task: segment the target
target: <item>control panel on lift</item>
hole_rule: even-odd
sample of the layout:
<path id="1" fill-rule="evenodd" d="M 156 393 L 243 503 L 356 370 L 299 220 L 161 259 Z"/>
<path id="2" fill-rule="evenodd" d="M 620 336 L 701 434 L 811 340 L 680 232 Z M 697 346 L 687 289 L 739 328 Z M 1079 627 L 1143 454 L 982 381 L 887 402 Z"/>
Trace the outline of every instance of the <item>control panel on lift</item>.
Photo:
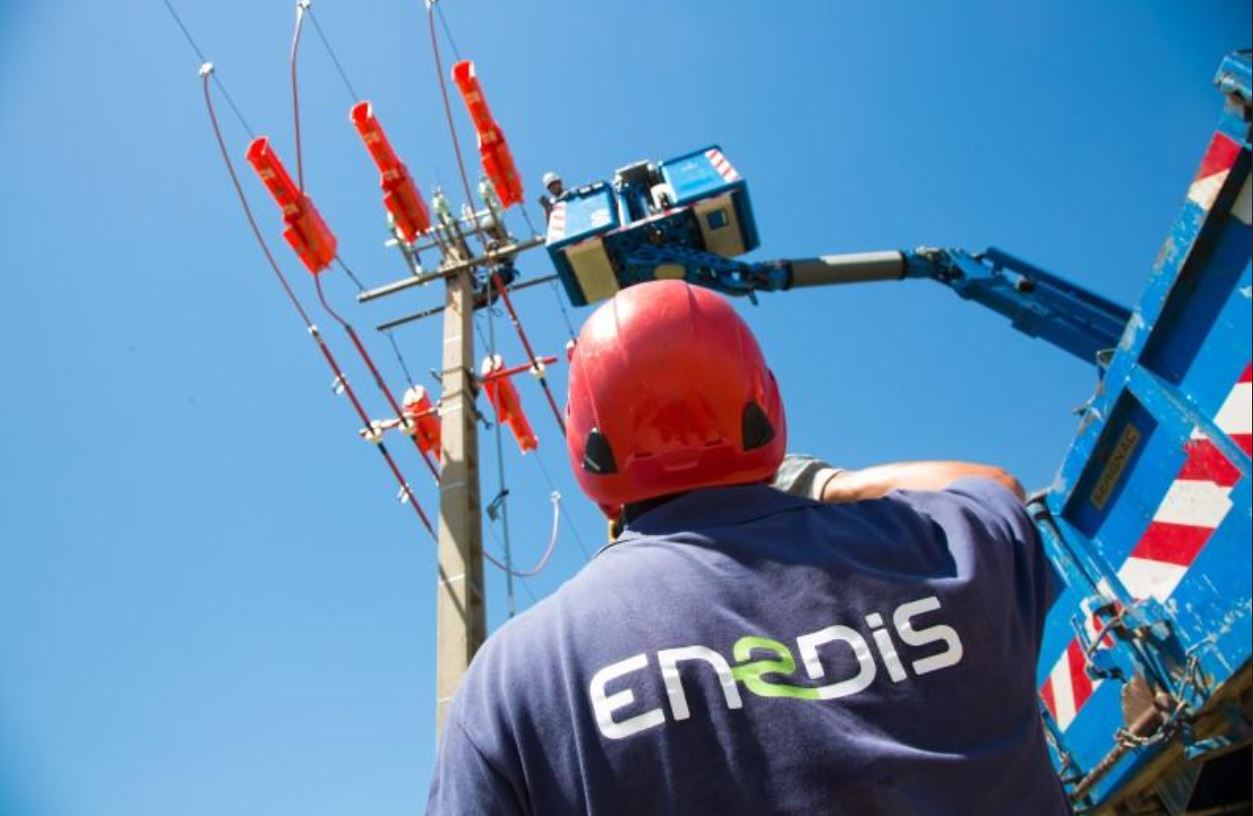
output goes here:
<path id="1" fill-rule="evenodd" d="M 728 258 L 739 256 L 757 247 L 759 240 L 746 183 L 716 145 L 658 163 L 640 162 L 617 170 L 612 184 L 600 181 L 567 192 L 555 202 L 549 219 L 546 247 L 573 305 L 584 305 L 610 297 L 623 287 L 652 278 L 685 277 L 682 265 L 662 265 L 643 271 L 639 265 L 626 263 L 631 255 L 648 246 L 682 247 Z"/>

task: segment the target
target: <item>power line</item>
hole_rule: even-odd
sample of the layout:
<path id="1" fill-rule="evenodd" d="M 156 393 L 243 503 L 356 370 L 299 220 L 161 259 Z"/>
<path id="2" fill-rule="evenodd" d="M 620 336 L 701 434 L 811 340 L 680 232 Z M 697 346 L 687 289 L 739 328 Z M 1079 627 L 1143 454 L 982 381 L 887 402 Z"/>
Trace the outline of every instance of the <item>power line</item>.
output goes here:
<path id="1" fill-rule="evenodd" d="M 342 270 L 356 286 L 359 291 L 365 291 L 365 287 L 359 279 L 342 259 L 338 254 L 335 259 Z"/>
<path id="2" fill-rule="evenodd" d="M 449 43 L 455 57 L 459 62 L 462 58 L 451 32 L 441 6 L 435 3 L 435 9 L 446 37 Z"/>
<path id="3" fill-rule="evenodd" d="M 328 53 L 343 83 L 354 102 L 359 102 L 360 99 L 339 60 L 336 53 L 325 34 L 316 17 L 311 6 L 306 9 L 317 33 Z"/>
<path id="4" fill-rule="evenodd" d="M 521 202 L 520 207 L 524 221 L 526 224 L 532 235 L 539 234 L 531 220 L 530 214 L 525 202 Z"/>
<path id="5" fill-rule="evenodd" d="M 301 36 L 304 13 L 309 7 L 310 0 L 298 0 L 296 7 L 296 19 L 290 51 L 290 80 L 293 112 L 295 149 L 298 187 L 301 193 L 305 192 L 299 105 L 297 62 L 298 50 Z"/>
<path id="6" fill-rule="evenodd" d="M 188 43 L 202 64 L 208 62 L 203 52 L 199 47 L 188 29 L 177 12 L 168 0 L 163 0 L 165 6 L 182 32 Z"/>
<path id="7" fill-rule="evenodd" d="M 271 268 L 293 306 L 302 320 L 308 333 L 315 342 L 333 374 L 336 389 L 343 392 L 349 399 L 359 418 L 367 429 L 371 427 L 371 421 L 350 383 L 324 340 L 297 297 L 274 257 L 260 230 L 234 168 L 214 109 L 209 83 L 213 68 L 206 62 L 201 69 L 203 94 L 210 121 L 225 165 L 250 227 Z M 400 495 L 403 502 L 412 505 L 422 525 L 432 537 L 437 537 L 433 525 L 418 501 L 416 496 L 390 453 L 380 441 L 376 446 L 393 476 L 400 486 Z"/>
<path id="8" fill-rule="evenodd" d="M 583 554 L 586 561 L 590 561 L 592 556 L 585 545 L 577 527 L 570 516 L 566 511 L 562 504 L 560 511 L 567 521 L 567 527 L 573 535 L 580 550 Z M 543 460 L 540 456 L 538 451 L 534 451 L 535 458 L 543 477 L 549 488 L 554 493 L 558 492 L 553 481 L 544 464 Z"/>
<path id="9" fill-rule="evenodd" d="M 520 578 L 519 583 L 531 599 L 532 603 L 538 603 L 538 599 L 534 592 L 531 588 L 529 582 L 526 578 Z M 501 541 L 494 528 L 490 524 L 487 528 L 489 534 L 498 548 L 501 548 Z M 485 559 L 491 563 L 495 559 L 485 549 L 484 554 Z"/>
<path id="10" fill-rule="evenodd" d="M 560 291 L 557 286 L 556 281 L 552 281 L 551 287 L 559 306 L 563 319 L 571 340 L 575 339 L 577 335 L 573 326 Z"/>
<path id="11" fill-rule="evenodd" d="M 411 388 L 415 386 L 415 382 L 402 354 L 392 331 L 384 332 L 392 347 L 397 360 L 408 384 Z"/>
<path id="12" fill-rule="evenodd" d="M 513 569 L 508 512 L 508 493 L 503 452 L 503 432 L 499 415 L 494 427 L 494 440 L 497 463 L 501 525 L 503 534 L 506 571 L 507 605 L 509 616 L 512 617 L 516 613 L 513 585 L 514 570 Z M 494 314 L 489 300 L 487 307 L 488 341 L 486 347 L 494 365 L 496 350 L 496 341 L 494 327 Z"/>
<path id="13" fill-rule="evenodd" d="M 352 325 L 337 312 L 326 299 L 320 275 L 315 274 L 314 279 L 317 296 L 325 311 L 338 323 L 348 336 L 363 363 L 366 365 L 374 379 L 377 388 L 385 398 L 398 419 L 406 421 L 404 411 L 392 393 L 367 350 Z M 426 450 L 424 451 L 415 433 L 411 438 L 421 457 L 437 483 L 441 480 L 439 472 Z M 366 428 L 372 427 L 367 419 Z"/>
<path id="14" fill-rule="evenodd" d="M 192 50 L 199 60 L 202 66 L 211 64 L 199 46 L 182 19 L 169 0 L 162 1 Z M 214 83 L 250 139 L 256 139 L 254 132 L 215 71 L 210 71 L 211 76 Z"/>
<path id="15" fill-rule="evenodd" d="M 473 196 L 456 131 L 443 70 L 435 24 L 435 8 L 433 2 L 428 2 L 427 9 L 429 36 L 447 124 L 455 155 L 464 195 L 474 221 L 475 233 L 484 249 L 487 250 L 487 242 L 479 228 L 477 215 L 473 205 Z M 490 282 L 504 304 L 517 334 L 531 364 L 537 373 L 537 378 L 563 437 L 566 432 L 565 423 L 539 360 L 521 323 L 505 285 L 494 267 L 489 267 Z"/>

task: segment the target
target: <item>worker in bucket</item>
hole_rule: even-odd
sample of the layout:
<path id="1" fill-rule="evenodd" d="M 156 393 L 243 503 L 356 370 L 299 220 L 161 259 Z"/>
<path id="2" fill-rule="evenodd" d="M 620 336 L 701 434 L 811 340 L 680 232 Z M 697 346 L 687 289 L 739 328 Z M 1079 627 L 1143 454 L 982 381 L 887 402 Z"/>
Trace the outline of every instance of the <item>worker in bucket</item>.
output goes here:
<path id="1" fill-rule="evenodd" d="M 539 201 L 547 221 L 551 215 L 554 204 L 565 195 L 563 180 L 554 172 L 550 171 L 545 173 L 542 178 L 542 184 L 547 193 L 541 195 Z"/>
<path id="2" fill-rule="evenodd" d="M 720 294 L 669 279 L 625 288 L 592 315 L 581 331 L 569 374 L 568 447 L 578 484 L 608 516 L 625 515 L 625 531 L 557 592 L 491 636 L 472 662 L 446 718 L 428 804 L 429 814 L 717 814 L 1061 816 L 1070 812 L 1048 754 L 1035 691 L 1035 663 L 1052 588 L 1050 571 L 1015 479 L 997 468 L 957 463 L 919 463 L 840 473 L 809 460 L 793 460 L 786 491 L 771 487 L 784 457 L 787 429 L 781 392 L 748 327 Z"/>

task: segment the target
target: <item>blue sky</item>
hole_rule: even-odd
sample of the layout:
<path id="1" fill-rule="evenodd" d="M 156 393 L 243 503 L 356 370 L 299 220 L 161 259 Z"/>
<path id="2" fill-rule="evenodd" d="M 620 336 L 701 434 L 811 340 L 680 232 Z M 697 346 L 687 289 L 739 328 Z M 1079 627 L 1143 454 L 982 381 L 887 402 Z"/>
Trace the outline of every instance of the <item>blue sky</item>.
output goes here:
<path id="1" fill-rule="evenodd" d="M 60 2 L 0 3 L 0 351 L 4 377 L 0 422 L 0 812 L 22 816 L 409 813 L 421 810 L 433 755 L 434 551 L 383 470 L 266 269 L 228 186 L 202 106 L 194 58 L 159 2 Z M 460 52 L 473 59 L 534 200 L 541 172 L 552 167 L 574 182 L 608 177 L 615 167 L 717 142 L 749 182 L 766 258 L 932 245 L 1003 248 L 1131 305 L 1194 171 L 1221 103 L 1208 82 L 1223 53 L 1249 43 L 1248 3 L 955 3 L 545 2 L 442 0 Z M 852 467 L 905 458 L 954 457 L 1003 463 L 1034 488 L 1048 484 L 1075 428 L 1071 410 L 1091 393 L 1095 371 L 930 283 L 916 282 L 769 296 L 743 310 L 759 334 L 788 400 L 792 446 Z M 360 94 L 369 99 L 424 190 L 454 187 L 455 169 L 438 99 L 420 2 L 323 2 L 314 8 Z M 349 100 L 315 36 L 303 43 L 301 75 L 307 186 L 340 240 L 341 253 L 371 285 L 403 275 L 401 260 L 385 248 L 376 174 L 347 119 Z M 293 159 L 286 66 L 292 2 L 177 3 L 251 125 Z M 578 494 L 537 387 L 518 383 L 541 439 L 540 457 L 570 512 L 551 566 L 517 595 L 527 607 L 576 572 L 603 538 L 602 519 Z M 505 440 L 514 540 L 520 563 L 533 561 L 550 535 L 549 489 L 541 468 Z M 541 351 L 555 354 L 567 338 L 553 292 L 540 287 L 516 299 Z M 329 278 L 330 295 L 359 327 L 439 301 L 435 288 L 359 308 L 343 279 Z M 310 307 L 313 287 L 278 237 L 278 215 L 250 174 L 243 177 L 263 227 Z M 416 374 L 438 366 L 438 323 L 432 320 L 396 334 Z M 372 410 L 384 410 L 340 332 L 318 319 Z M 435 491 L 410 452 L 393 444 L 428 508 Z M 488 568 L 491 626 L 505 617 L 502 576 Z M 384 342 L 364 331 L 395 387 L 403 382 Z M 227 139 L 241 157 L 246 137 L 223 108 Z M 484 448 L 483 496 L 495 492 L 494 454 Z M 535 253 L 521 264 L 526 276 L 548 274 L 547 259 Z M 507 360 L 522 359 L 512 333 L 498 324 Z"/>

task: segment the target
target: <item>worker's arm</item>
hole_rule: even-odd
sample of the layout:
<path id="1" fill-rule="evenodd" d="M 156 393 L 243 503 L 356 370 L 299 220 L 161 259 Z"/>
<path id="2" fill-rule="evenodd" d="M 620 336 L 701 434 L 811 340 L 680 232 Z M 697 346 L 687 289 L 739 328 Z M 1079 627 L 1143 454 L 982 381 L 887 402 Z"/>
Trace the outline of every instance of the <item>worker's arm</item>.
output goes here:
<path id="1" fill-rule="evenodd" d="M 1004 469 L 994 466 L 954 461 L 922 461 L 886 464 L 857 470 L 838 470 L 825 481 L 819 499 L 828 503 L 841 503 L 879 498 L 894 490 L 941 491 L 963 478 L 981 478 L 990 480 L 1004 486 L 1021 500 L 1025 500 L 1025 492 L 1018 480 Z"/>
<path id="2" fill-rule="evenodd" d="M 426 816 L 462 816 L 469 813 L 478 816 L 524 816 L 525 812 L 518 801 L 516 786 L 470 737 L 454 714 L 448 719 L 440 744 L 428 798 Z"/>

